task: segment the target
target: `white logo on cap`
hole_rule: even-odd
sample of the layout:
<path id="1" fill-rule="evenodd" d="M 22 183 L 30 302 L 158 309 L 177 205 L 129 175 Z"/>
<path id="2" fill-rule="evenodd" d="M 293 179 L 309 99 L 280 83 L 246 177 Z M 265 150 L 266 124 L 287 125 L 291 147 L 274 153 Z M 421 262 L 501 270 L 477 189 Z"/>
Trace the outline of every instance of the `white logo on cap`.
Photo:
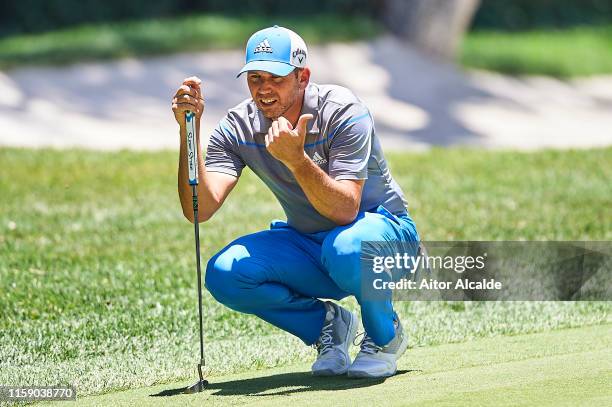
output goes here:
<path id="1" fill-rule="evenodd" d="M 273 51 L 270 44 L 269 43 L 267 37 L 264 41 L 260 42 L 254 50 L 254 53 L 262 53 L 260 52 L 272 53 Z"/>

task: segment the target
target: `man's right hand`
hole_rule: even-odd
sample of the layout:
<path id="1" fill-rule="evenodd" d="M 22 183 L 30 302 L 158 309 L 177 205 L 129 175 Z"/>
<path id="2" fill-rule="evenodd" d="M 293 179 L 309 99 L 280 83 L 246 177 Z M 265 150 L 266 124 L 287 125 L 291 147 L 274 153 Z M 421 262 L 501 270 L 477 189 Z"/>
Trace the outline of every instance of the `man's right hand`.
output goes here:
<path id="1" fill-rule="evenodd" d="M 186 78 L 175 94 L 174 98 L 172 100 L 172 108 L 177 122 L 181 127 L 185 128 L 185 112 L 188 111 L 195 112 L 196 116 L 196 123 L 199 123 L 201 117 L 204 110 L 204 102 L 201 91 L 201 81 L 198 77 L 192 76 L 193 77 Z"/>

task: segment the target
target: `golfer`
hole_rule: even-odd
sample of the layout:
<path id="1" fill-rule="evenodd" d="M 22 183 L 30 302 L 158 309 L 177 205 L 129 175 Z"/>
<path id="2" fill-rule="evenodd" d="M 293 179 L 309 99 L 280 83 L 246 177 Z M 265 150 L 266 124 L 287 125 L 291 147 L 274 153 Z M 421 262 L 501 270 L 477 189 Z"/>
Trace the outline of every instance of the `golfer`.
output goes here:
<path id="1" fill-rule="evenodd" d="M 233 310 L 254 315 L 316 347 L 318 355 L 312 367 L 313 374 L 324 376 L 347 374 L 351 377 L 385 377 L 395 374 L 397 360 L 407 348 L 408 339 L 392 306 L 391 292 L 385 292 L 383 298 L 372 300 L 362 296 L 360 259 L 361 241 L 418 242 L 419 238 L 415 225 L 408 213 L 403 193 L 391 175 L 374 128 L 373 118 L 364 103 L 348 89 L 339 86 L 311 84 L 307 48 L 301 37 L 289 29 L 275 26 L 257 32 L 249 38 L 246 49 L 246 63 L 237 76 L 245 75 L 251 97 L 228 111 L 210 136 L 205 159 L 199 154 L 199 219 L 194 220 L 185 149 L 185 111 L 196 112 L 197 144 L 199 148 L 199 124 L 204 107 L 199 78 L 192 77 L 185 80 L 173 99 L 172 106 L 181 134 L 178 189 L 184 216 L 192 222 L 205 222 L 219 209 L 247 166 L 269 187 L 284 209 L 287 221 L 272 221 L 270 229 L 240 237 L 230 243 L 207 262 L 205 285 L 215 299 Z M 353 295 L 361 306 L 361 318 L 365 331 L 358 355 L 351 363 L 348 348 L 355 338 L 359 320 L 353 313 L 327 299 L 338 300 Z"/>

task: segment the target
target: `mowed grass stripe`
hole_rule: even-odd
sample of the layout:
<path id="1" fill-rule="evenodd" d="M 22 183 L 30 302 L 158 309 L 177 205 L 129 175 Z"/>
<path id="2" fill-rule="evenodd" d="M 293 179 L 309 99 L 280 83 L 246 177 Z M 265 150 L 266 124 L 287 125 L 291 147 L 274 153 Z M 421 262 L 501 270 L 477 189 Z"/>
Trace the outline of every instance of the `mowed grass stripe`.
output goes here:
<path id="1" fill-rule="evenodd" d="M 190 382 L 144 388 L 81 399 L 77 404 L 83 406 L 106 405 L 272 405 L 351 405 L 443 406 L 478 405 L 514 406 L 521 405 L 605 405 L 612 401 L 612 391 L 609 385 L 612 379 L 612 324 L 526 335 L 481 339 L 469 342 L 411 349 L 400 362 L 400 374 L 386 380 L 350 380 L 346 378 L 315 378 L 310 375 L 308 365 L 302 364 L 291 367 L 215 378 L 206 392 L 194 395 L 178 394 L 178 390 Z"/>

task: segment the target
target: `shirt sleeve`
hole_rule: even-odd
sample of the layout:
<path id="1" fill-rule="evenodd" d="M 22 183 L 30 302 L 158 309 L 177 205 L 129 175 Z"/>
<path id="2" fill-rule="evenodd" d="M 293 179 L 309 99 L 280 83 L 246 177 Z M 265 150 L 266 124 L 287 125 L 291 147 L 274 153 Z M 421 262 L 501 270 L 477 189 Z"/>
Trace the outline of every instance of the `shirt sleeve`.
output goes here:
<path id="1" fill-rule="evenodd" d="M 222 119 L 209 138 L 205 160 L 205 166 L 207 171 L 224 173 L 236 177 L 240 177 L 242 170 L 246 165 L 238 153 L 238 141 L 235 131 L 227 119 Z"/>
<path id="2" fill-rule="evenodd" d="M 337 126 L 332 135 L 330 144 L 329 155 L 329 174 L 333 179 L 338 180 L 348 179 L 353 180 L 368 179 L 367 167 L 371 152 L 371 147 L 373 126 L 372 119 L 368 110 L 362 106 L 356 105 L 351 105 L 344 112 L 340 112 L 337 116 Z"/>

